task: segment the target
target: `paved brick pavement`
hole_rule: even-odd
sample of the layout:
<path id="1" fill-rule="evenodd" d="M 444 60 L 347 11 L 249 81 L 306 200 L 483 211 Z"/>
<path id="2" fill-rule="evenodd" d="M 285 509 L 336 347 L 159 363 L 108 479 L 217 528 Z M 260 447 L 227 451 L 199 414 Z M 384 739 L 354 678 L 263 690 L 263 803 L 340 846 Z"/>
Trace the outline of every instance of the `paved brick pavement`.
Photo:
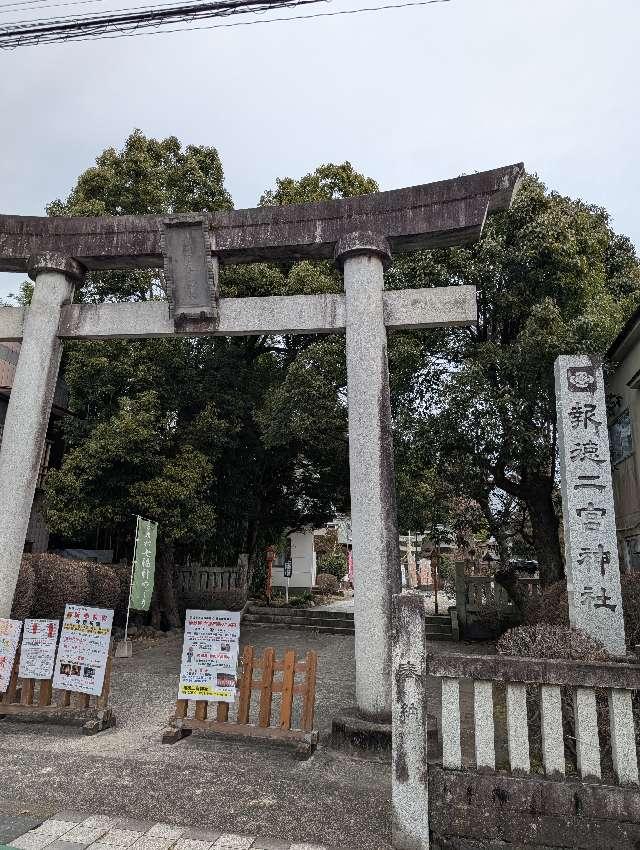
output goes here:
<path id="1" fill-rule="evenodd" d="M 102 816 L 89 816 L 69 811 L 62 811 L 22 834 L 10 840 L 10 847 L 20 850 L 111 850 L 340 850 L 322 845 L 303 843 L 292 843 L 274 839 L 246 836 L 207 829 L 182 827 L 165 823 L 126 818 Z"/>

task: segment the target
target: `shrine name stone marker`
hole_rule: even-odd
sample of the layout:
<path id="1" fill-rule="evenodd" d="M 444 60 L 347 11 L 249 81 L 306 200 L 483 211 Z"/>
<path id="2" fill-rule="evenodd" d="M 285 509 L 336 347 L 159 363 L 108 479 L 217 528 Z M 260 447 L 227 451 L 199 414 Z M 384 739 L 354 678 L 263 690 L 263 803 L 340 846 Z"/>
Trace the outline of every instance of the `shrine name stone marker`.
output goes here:
<path id="1" fill-rule="evenodd" d="M 309 204 L 175 216 L 136 216 L 85 218 L 0 216 L 0 271 L 28 272 L 36 283 L 30 308 L 0 308 L 0 341 L 22 341 L 0 449 L 0 617 L 11 609 L 64 338 L 97 339 L 173 336 L 346 332 L 353 551 L 355 570 L 356 691 L 359 716 L 384 722 L 391 718 L 391 598 L 401 587 L 387 357 L 387 330 L 473 325 L 477 318 L 475 288 L 460 286 L 385 292 L 383 270 L 392 253 L 472 243 L 480 237 L 488 213 L 508 208 L 524 171 L 520 164 L 440 182 L 353 198 Z M 302 259 L 335 259 L 343 271 L 345 294 L 249 298 L 219 298 L 219 264 Z M 168 302 L 98 304 L 72 303 L 75 285 L 88 270 L 164 268 L 168 292 Z"/>
<path id="2" fill-rule="evenodd" d="M 611 654 L 622 656 L 626 650 L 607 424 L 603 371 L 599 360 L 586 356 L 559 356 L 555 363 L 555 379 L 567 581 L 570 623 L 602 642 Z"/>

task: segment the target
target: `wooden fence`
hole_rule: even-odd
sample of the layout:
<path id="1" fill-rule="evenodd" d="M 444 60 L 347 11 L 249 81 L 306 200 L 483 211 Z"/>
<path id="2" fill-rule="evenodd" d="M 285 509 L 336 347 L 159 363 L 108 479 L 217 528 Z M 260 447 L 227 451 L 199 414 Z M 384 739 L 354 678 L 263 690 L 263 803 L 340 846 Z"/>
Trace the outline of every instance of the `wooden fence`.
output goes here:
<path id="1" fill-rule="evenodd" d="M 310 650 L 303 661 L 299 661 L 294 650 L 286 650 L 282 660 L 276 659 L 274 648 L 265 648 L 260 659 L 256 658 L 253 646 L 245 646 L 241 660 L 236 717 L 233 721 L 229 719 L 230 705 L 226 703 L 178 699 L 174 715 L 169 720 L 170 727 L 163 733 L 163 743 L 174 743 L 198 729 L 226 736 L 262 739 L 291 744 L 301 751 L 312 752 L 317 743 L 318 733 L 313 728 L 314 723 L 317 653 Z M 274 718 L 274 696 L 279 696 L 278 718 Z M 300 697 L 297 729 L 294 725 L 296 719 L 296 697 Z M 260 695 L 257 704 L 252 699 L 255 691 Z M 189 716 L 190 706 L 193 706 L 193 715 Z M 260 674 L 256 681 L 254 673 Z M 215 709 L 215 717 L 211 716 Z"/>

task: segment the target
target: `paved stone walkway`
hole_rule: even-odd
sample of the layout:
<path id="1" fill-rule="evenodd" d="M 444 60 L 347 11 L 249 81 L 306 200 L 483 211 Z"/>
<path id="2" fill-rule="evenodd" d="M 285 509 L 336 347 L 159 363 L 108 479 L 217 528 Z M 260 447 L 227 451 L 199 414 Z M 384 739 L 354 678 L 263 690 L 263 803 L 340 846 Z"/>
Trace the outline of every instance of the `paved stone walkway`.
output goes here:
<path id="1" fill-rule="evenodd" d="M 101 816 L 91 816 L 67 811 L 63 811 L 15 838 L 10 839 L 10 847 L 20 850 L 110 850 L 333 850 L 323 845 L 304 843 L 291 843 L 273 839 L 239 835 L 205 829 L 181 827 L 159 822 Z"/>

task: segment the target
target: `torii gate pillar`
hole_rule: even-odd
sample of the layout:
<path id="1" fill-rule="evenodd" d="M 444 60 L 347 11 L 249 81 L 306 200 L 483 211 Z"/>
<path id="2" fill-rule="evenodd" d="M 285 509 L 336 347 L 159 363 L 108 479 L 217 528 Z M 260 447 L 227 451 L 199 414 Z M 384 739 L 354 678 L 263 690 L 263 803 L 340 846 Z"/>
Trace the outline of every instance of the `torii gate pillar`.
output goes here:
<path id="1" fill-rule="evenodd" d="M 336 258 L 343 266 L 346 307 L 346 346 L 352 538 L 354 564 L 356 681 L 356 697 L 359 714 L 369 720 L 389 722 L 391 714 L 391 599 L 401 588 L 400 558 L 396 515 L 393 450 L 386 331 L 383 309 L 383 264 L 392 257 L 387 240 L 370 233 L 354 233 L 343 239 L 336 245 Z"/>
<path id="2" fill-rule="evenodd" d="M 0 617 L 9 617 L 18 576 L 18 571 L 27 531 L 62 353 L 62 343 L 58 336 L 61 306 L 70 303 L 76 281 L 83 276 L 83 267 L 74 260 L 54 252 L 30 257 L 28 271 L 35 283 L 31 304 L 25 318 L 21 348 L 5 422 L 0 453 L 0 511 L 0 586 Z"/>

